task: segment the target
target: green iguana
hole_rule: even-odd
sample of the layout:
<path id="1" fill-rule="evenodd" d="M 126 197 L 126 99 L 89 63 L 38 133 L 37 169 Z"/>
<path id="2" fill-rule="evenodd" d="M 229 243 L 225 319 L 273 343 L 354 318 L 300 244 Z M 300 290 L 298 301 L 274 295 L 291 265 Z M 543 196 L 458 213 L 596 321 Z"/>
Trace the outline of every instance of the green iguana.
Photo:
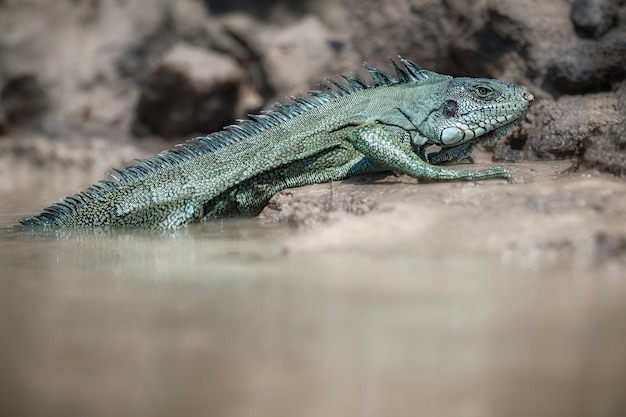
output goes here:
<path id="1" fill-rule="evenodd" d="M 470 158 L 470 147 L 481 138 L 498 136 L 510 131 L 531 105 L 534 96 L 520 86 L 492 79 L 457 78 L 428 71 L 407 60 L 400 58 L 401 65 L 392 60 L 397 76 L 392 76 L 365 63 L 365 67 L 372 77 L 371 84 L 359 76 L 343 76 L 345 83 L 329 80 L 323 90 L 308 91 L 308 96 L 291 97 L 292 104 L 275 104 L 276 110 L 268 110 L 205 137 L 199 137 L 126 167 L 109 172 L 113 180 L 103 180 L 84 191 L 65 198 L 31 217 L 19 220 L 24 225 L 91 226 L 111 225 L 162 228 L 176 227 L 209 218 L 258 214 L 274 194 L 285 188 L 339 180 L 359 174 L 393 171 L 428 180 L 473 180 L 489 178 L 509 178 L 508 171 L 498 165 L 475 171 L 449 169 L 435 164 Z M 439 145 L 439 152 L 425 153 L 430 145 Z"/>

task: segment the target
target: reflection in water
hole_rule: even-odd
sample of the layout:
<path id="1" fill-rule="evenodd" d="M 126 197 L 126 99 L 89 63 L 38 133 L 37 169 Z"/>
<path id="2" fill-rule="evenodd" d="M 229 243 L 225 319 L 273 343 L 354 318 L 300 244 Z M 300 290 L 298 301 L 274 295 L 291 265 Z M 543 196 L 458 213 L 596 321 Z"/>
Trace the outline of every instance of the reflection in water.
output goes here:
<path id="1" fill-rule="evenodd" d="M 253 219 L 236 219 L 167 232 L 131 230 L 39 230 L 10 227 L 0 228 L 0 393 L 0 415 L 266 416 L 404 416 L 408 415 L 483 416 L 573 415 L 614 416 L 626 414 L 622 390 L 626 382 L 626 306 L 623 280 L 548 271 L 531 275 L 505 269 L 488 259 L 441 258 L 429 253 L 387 253 L 378 258 L 353 252 L 292 253 L 285 244 L 294 234 L 316 232 L 261 226 Z"/>
<path id="2" fill-rule="evenodd" d="M 167 231 L 132 229 L 101 228 L 97 229 L 49 229 L 16 227 L 4 229 L 4 241 L 9 242 L 13 245 L 23 245 L 28 257 L 22 260 L 26 265 L 35 266 L 31 263 L 35 258 L 47 267 L 50 263 L 61 268 L 75 268 L 86 271 L 105 271 L 109 272 L 122 271 L 138 278 L 145 277 L 152 279 L 163 277 L 171 278 L 172 274 L 180 275 L 183 270 L 187 272 L 182 275 L 194 274 L 199 266 L 231 257 L 231 262 L 241 258 L 272 255 L 280 250 L 280 246 L 264 245 L 264 241 L 286 230 L 279 228 L 262 227 L 255 219 L 226 219 L 188 228 Z M 32 251 L 34 244 L 37 251 Z"/>

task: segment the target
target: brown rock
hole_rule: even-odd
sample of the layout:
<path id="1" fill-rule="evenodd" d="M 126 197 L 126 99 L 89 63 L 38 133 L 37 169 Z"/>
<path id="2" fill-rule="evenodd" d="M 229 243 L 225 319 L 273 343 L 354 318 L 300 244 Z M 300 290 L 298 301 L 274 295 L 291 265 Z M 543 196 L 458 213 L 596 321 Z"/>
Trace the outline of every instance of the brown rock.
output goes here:
<path id="1" fill-rule="evenodd" d="M 135 122 L 133 128 L 135 134 L 151 133 L 170 138 L 179 137 L 195 133 L 205 134 L 217 130 L 234 121 L 236 108 L 243 79 L 243 74 L 236 61 L 226 55 L 179 43 L 165 56 L 150 75 L 144 86 L 137 106 Z"/>
<path id="2" fill-rule="evenodd" d="M 617 92 L 616 97 L 617 119 L 619 123 L 611 124 L 608 134 L 604 135 L 600 135 L 592 140 L 587 140 L 584 144 L 584 151 L 579 161 L 580 165 L 585 167 L 592 168 L 622 176 L 626 176 L 626 82 L 623 82 Z"/>
<path id="3" fill-rule="evenodd" d="M 585 43 L 566 51 L 555 58 L 548 68 L 548 78 L 559 91 L 572 94 L 597 91 L 604 89 L 610 89 L 612 82 L 618 81 L 626 77 L 626 29 L 613 31 L 597 42 Z"/>
<path id="4" fill-rule="evenodd" d="M 585 148 L 598 141 L 602 141 L 611 136 L 612 129 L 620 120 L 620 116 L 617 110 L 617 99 L 615 94 L 606 93 L 581 96 L 564 96 L 556 101 L 546 100 L 536 104 L 533 113 L 535 118 L 533 129 L 529 129 L 529 135 L 524 149 L 527 157 L 531 159 L 556 159 L 571 158 L 583 153 Z"/>
<path id="5" fill-rule="evenodd" d="M 577 28 L 586 32 L 596 38 L 598 38 L 605 34 L 615 23 L 617 12 L 620 4 L 620 0 L 575 0 L 572 6 L 571 17 L 573 22 Z"/>

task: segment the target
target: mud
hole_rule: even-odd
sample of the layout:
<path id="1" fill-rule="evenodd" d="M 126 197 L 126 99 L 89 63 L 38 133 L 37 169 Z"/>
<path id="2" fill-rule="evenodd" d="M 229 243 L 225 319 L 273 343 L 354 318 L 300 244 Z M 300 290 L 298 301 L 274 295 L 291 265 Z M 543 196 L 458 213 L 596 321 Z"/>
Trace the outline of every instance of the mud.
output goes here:
<path id="1" fill-rule="evenodd" d="M 523 162 L 506 165 L 514 177 L 511 185 L 503 180 L 472 183 L 423 183 L 406 176 L 361 177 L 341 183 L 324 184 L 284 191 L 275 196 L 260 216 L 263 222 L 284 222 L 313 230 L 286 243 L 287 252 L 306 252 L 367 253 L 374 257 L 388 253 L 418 254 L 421 248 L 444 258 L 458 254 L 499 259 L 501 263 L 531 270 L 553 268 L 565 270 L 581 268 L 619 273 L 626 265 L 626 186 L 622 181 L 603 174 L 571 172 L 571 161 Z M 479 155 L 475 168 L 491 165 L 484 153 Z"/>

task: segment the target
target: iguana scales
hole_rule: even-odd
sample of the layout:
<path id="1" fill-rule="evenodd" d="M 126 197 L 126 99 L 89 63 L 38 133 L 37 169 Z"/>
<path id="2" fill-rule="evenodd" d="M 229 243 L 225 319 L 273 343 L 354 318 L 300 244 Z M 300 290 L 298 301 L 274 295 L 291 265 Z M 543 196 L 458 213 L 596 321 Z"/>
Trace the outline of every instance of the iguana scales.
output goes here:
<path id="1" fill-rule="evenodd" d="M 210 218 L 258 214 L 274 194 L 285 188 L 345 179 L 354 175 L 385 171 L 394 171 L 429 180 L 474 180 L 509 176 L 507 170 L 498 166 L 473 171 L 449 169 L 435 164 L 470 157 L 470 147 L 480 139 L 501 135 L 509 131 L 528 110 L 534 97 L 522 87 L 497 80 L 453 77 L 428 71 L 407 60 L 399 58 L 400 63 L 392 60 L 397 77 L 364 63 L 373 81 L 368 82 L 358 75 L 342 76 L 345 82 L 329 81 L 323 90 L 308 91 L 308 96 L 291 97 L 292 104 L 276 104 L 275 109 L 262 112 L 216 133 L 194 139 L 129 166 L 109 172 L 112 179 L 101 181 L 86 190 L 65 198 L 31 217 L 19 220 L 23 225 L 98 226 L 111 225 L 162 228 L 171 228 Z M 426 148 L 437 144 L 441 150 L 426 154 Z"/>

